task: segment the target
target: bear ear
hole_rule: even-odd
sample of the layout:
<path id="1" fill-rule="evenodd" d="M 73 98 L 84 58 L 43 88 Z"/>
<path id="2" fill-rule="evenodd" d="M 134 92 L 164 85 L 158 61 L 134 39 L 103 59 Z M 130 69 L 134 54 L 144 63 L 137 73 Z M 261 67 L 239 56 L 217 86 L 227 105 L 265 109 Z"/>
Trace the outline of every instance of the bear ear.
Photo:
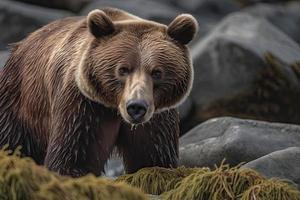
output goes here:
<path id="1" fill-rule="evenodd" d="M 167 33 L 170 37 L 184 45 L 188 44 L 194 37 L 198 29 L 198 24 L 196 20 L 192 15 L 188 14 L 182 14 L 178 16 L 177 16 L 169 25 L 167 29 Z"/>
<path id="2" fill-rule="evenodd" d="M 113 23 L 111 19 L 102 11 L 97 9 L 98 10 L 94 10 L 89 13 L 87 18 L 87 22 L 89 30 L 94 36 L 98 38 L 98 37 L 105 36 L 111 34 L 115 31 L 115 28 Z"/>

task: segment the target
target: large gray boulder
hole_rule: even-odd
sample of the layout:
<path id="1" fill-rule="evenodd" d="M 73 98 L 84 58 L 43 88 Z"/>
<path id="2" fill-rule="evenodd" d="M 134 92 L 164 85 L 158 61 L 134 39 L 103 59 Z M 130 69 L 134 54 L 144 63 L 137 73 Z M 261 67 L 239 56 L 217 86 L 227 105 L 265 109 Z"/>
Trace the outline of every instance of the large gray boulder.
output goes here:
<path id="1" fill-rule="evenodd" d="M 240 5 L 237 1 L 229 0 L 221 0 L 223 1 L 217 0 L 175 0 L 172 2 L 178 6 L 189 12 L 199 15 L 204 16 L 204 15 L 216 18 L 220 18 L 230 13 L 238 11 L 240 9 Z"/>
<path id="2" fill-rule="evenodd" d="M 52 21 L 68 16 L 73 15 L 68 12 L 50 9 L 45 8 L 27 4 L 8 0 L 0 0 L 0 28 L 1 32 L 0 37 L 0 50 L 7 48 L 8 44 L 16 42 L 22 39 L 30 33 L 34 31 L 44 25 Z"/>
<path id="3" fill-rule="evenodd" d="M 88 3 L 94 1 L 92 0 L 15 0 L 18 1 L 34 4 L 41 6 L 52 8 L 66 9 L 74 12 L 78 12 L 81 9 Z"/>
<path id="4" fill-rule="evenodd" d="M 209 34 L 203 39 L 192 47 L 192 54 L 194 62 L 195 73 L 194 84 L 190 97 L 194 107 L 193 114 L 190 119 L 190 127 L 211 118 L 221 116 L 233 116 L 272 121 L 300 123 L 299 115 L 293 111 L 299 103 L 300 83 L 299 69 L 289 66 L 300 60 L 300 46 L 294 41 L 266 20 L 242 13 L 237 13 L 227 17 Z M 286 95 L 290 95 L 288 101 Z"/>
<path id="5" fill-rule="evenodd" d="M 300 147 L 300 126 L 294 125 L 275 123 L 270 123 L 252 120 L 243 120 L 235 118 L 226 117 L 220 118 L 212 119 L 196 127 L 180 138 L 179 159 L 179 164 L 188 167 L 212 167 L 221 163 L 225 157 L 226 162 L 232 165 L 236 165 L 245 162 L 249 162 L 276 151 L 285 149 L 289 147 Z"/>
<path id="6" fill-rule="evenodd" d="M 100 9 L 104 7 L 113 7 L 121 9 L 145 19 L 153 20 L 159 22 L 168 24 L 169 23 L 179 14 L 183 13 L 183 11 L 171 5 L 162 3 L 160 2 L 148 0 L 147 1 L 135 0 L 127 0 L 126 3 L 124 1 L 116 0 L 103 0 L 99 1 L 95 1 L 91 3 L 87 6 L 80 12 L 84 15 L 94 9 Z"/>
<path id="7" fill-rule="evenodd" d="M 274 4 L 285 3 L 291 1 L 296 1 L 294 0 L 236 0 L 238 1 L 242 4 L 241 5 L 245 6 L 249 6 L 255 4 L 265 3 Z"/>
<path id="8" fill-rule="evenodd" d="M 9 56 L 9 52 L 7 51 L 0 51 L 0 69 L 4 66 Z"/>
<path id="9" fill-rule="evenodd" d="M 197 91 L 193 95 L 199 104 L 213 98 L 217 98 L 234 91 L 241 90 L 249 86 L 249 84 L 255 77 L 264 64 L 264 56 L 268 51 L 285 63 L 293 63 L 300 60 L 300 46 L 282 32 L 265 20 L 245 14 L 239 13 L 230 16 L 222 21 L 207 37 L 195 45 L 192 50 L 192 54 L 194 61 L 195 70 L 194 91 Z"/>
<path id="10" fill-rule="evenodd" d="M 300 27 L 295 24 L 300 24 L 300 2 L 298 1 L 294 1 L 296 2 L 292 2 L 285 4 L 258 4 L 247 8 L 242 11 L 257 17 L 261 17 L 266 19 L 271 23 L 300 44 Z"/>
<path id="11" fill-rule="evenodd" d="M 250 168 L 255 170 L 267 177 L 270 178 L 274 177 L 284 179 L 288 179 L 300 186 L 300 148 L 299 146 L 297 147 L 292 147 L 282 150 L 273 152 L 269 154 L 252 161 L 244 165 L 243 168 Z"/>

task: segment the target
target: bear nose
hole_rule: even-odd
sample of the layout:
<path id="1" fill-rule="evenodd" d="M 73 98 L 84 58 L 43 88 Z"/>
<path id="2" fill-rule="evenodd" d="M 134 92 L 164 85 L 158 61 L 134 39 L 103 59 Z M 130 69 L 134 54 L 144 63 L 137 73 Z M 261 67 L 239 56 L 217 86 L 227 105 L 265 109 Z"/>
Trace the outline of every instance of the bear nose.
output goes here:
<path id="1" fill-rule="evenodd" d="M 132 100 L 128 101 L 126 106 L 127 108 L 127 112 L 133 120 L 136 123 L 140 122 L 146 113 L 148 108 L 148 106 L 145 100 Z"/>

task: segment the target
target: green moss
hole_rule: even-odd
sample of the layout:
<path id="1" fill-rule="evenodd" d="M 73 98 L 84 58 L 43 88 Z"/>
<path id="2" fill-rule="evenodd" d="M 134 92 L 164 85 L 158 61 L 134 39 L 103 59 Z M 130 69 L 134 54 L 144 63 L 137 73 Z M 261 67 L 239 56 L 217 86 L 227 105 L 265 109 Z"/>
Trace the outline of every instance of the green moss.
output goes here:
<path id="1" fill-rule="evenodd" d="M 34 199 L 41 200 L 45 200 L 49 199 L 54 200 L 75 200 L 79 199 L 84 200 L 104 200 L 108 199 L 115 200 L 143 200 L 147 199 L 145 195 L 141 193 L 138 189 L 133 188 L 123 183 L 116 183 L 110 180 L 103 178 L 98 178 L 92 175 L 87 176 L 75 179 L 70 177 L 64 177 L 49 171 L 45 168 L 37 165 L 30 158 L 20 158 L 19 151 L 12 152 L 0 150 L 0 200 L 30 200 Z"/>
<path id="2" fill-rule="evenodd" d="M 174 188 L 182 179 L 195 172 L 200 173 L 204 173 L 210 170 L 207 168 L 185 168 L 169 169 L 157 167 L 151 168 L 145 168 L 140 170 L 134 174 L 129 174 L 121 176 L 115 181 L 120 182 L 125 182 L 135 187 L 139 188 L 146 193 L 158 195 L 162 193 L 170 190 Z"/>
<path id="3" fill-rule="evenodd" d="M 119 177 L 116 181 L 118 182 L 122 181 L 139 188 L 147 193 L 154 194 L 160 194 L 161 200 L 172 200 L 176 199 L 185 200 L 196 200 L 200 199 L 211 200 L 230 200 L 254 200 L 281 199 L 300 200 L 300 192 L 294 187 L 282 181 L 274 179 L 268 180 L 254 170 L 241 168 L 238 166 L 231 168 L 227 165 L 222 164 L 222 165 L 214 170 L 210 170 L 207 168 L 189 168 L 167 169 L 155 167 L 142 169 L 134 174 L 130 174 Z"/>
<path id="4" fill-rule="evenodd" d="M 296 63 L 291 66 L 292 68 L 292 69 L 297 77 L 298 80 L 300 80 L 300 62 L 299 62 L 297 63 Z"/>
<path id="5" fill-rule="evenodd" d="M 137 200 L 144 199 L 140 193 L 135 189 L 125 184 L 119 183 L 114 183 L 108 180 L 101 178 L 95 178 L 95 177 L 91 175 L 76 179 L 66 179 L 61 182 L 58 179 L 43 185 L 40 189 L 36 196 L 42 199 L 68 199 L 68 197 L 72 197 L 72 199 L 88 200 L 93 199 L 102 200 L 111 199 L 118 200 L 122 199 L 131 200 Z"/>
<path id="6" fill-rule="evenodd" d="M 143 200 L 147 199 L 145 195 L 141 193 L 139 189 L 134 188 L 130 186 L 138 187 L 146 193 L 155 194 L 160 194 L 161 200 L 196 200 L 200 199 L 211 200 L 279 200 L 300 200 L 300 192 L 293 186 L 285 182 L 275 179 L 266 179 L 254 170 L 248 169 L 243 169 L 239 166 L 231 168 L 227 165 L 222 164 L 214 170 L 206 168 L 185 168 L 169 169 L 156 167 L 152 168 L 145 168 L 133 174 L 124 175 L 113 181 L 103 178 L 98 178 L 92 175 L 88 175 L 80 178 L 75 178 L 65 177 L 49 171 L 45 168 L 37 165 L 29 158 L 20 158 L 19 151 L 12 152 L 0 150 L 0 199 L 3 200 L 75 200 L 104 200 L 108 199 L 113 200 Z"/>
<path id="7" fill-rule="evenodd" d="M 257 199 L 258 200 L 300 200 L 300 193 L 296 188 L 285 182 L 274 179 L 269 179 L 271 180 L 266 180 L 259 184 L 257 184 L 247 189 L 243 194 L 241 198 L 241 200 L 253 200 Z"/>
<path id="8" fill-rule="evenodd" d="M 211 200 L 228 199 L 234 199 L 244 192 L 248 188 L 253 185 L 262 181 L 263 177 L 256 172 L 252 170 L 248 169 L 241 169 L 238 167 L 230 168 L 229 165 L 223 165 L 218 168 L 212 171 L 204 173 L 194 173 L 182 180 L 178 187 L 164 194 L 163 195 L 163 199 L 187 199 L 191 200 L 196 199 L 207 199 Z"/>

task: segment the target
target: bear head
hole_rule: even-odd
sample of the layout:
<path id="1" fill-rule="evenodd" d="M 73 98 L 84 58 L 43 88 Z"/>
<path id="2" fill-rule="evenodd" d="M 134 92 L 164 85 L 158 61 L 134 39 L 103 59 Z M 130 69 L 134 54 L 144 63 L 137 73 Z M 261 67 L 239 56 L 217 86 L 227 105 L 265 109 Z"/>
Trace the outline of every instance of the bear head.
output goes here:
<path id="1" fill-rule="evenodd" d="M 89 43 L 80 64 L 76 79 L 80 91 L 88 98 L 105 106 L 117 109 L 125 121 L 131 124 L 146 123 L 156 113 L 178 106 L 188 95 L 191 89 L 193 78 L 193 68 L 188 49 L 186 45 L 192 40 L 197 31 L 197 22 L 191 15 L 183 14 L 176 17 L 168 26 L 139 18 L 121 11 L 123 15 L 97 10 L 90 12 L 87 18 L 87 25 L 90 37 Z"/>

